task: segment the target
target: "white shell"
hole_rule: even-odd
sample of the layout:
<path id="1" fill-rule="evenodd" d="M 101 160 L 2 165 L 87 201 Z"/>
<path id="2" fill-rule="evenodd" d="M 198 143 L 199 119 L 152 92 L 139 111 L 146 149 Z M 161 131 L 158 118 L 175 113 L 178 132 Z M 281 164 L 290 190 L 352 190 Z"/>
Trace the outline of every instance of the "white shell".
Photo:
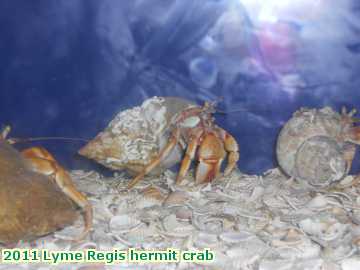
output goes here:
<path id="1" fill-rule="evenodd" d="M 123 233 L 128 232 L 135 229 L 141 225 L 141 221 L 136 219 L 134 216 L 131 216 L 127 214 L 122 214 L 124 215 L 120 215 L 112 217 L 109 224 L 110 230 L 115 233 Z"/>
<path id="2" fill-rule="evenodd" d="M 244 241 L 239 243 L 236 245 L 232 246 L 228 249 L 226 251 L 226 256 L 227 254 L 230 258 L 230 259 L 234 261 L 233 265 L 237 268 L 239 268 L 243 267 L 247 265 L 255 264 L 269 249 L 269 247 L 262 241 L 258 238 L 256 237 L 253 239 L 248 241 Z"/>
<path id="3" fill-rule="evenodd" d="M 307 260 L 294 262 L 294 261 L 284 259 L 286 260 L 277 260 L 271 261 L 273 260 L 265 261 L 261 262 L 259 266 L 259 270 L 271 270 L 275 269 L 288 270 L 318 270 L 322 269 L 326 270 L 323 267 L 324 261 L 320 259 Z"/>
<path id="4" fill-rule="evenodd" d="M 80 235 L 83 230 L 83 226 L 80 222 L 76 222 L 78 223 L 74 226 L 70 226 L 63 229 L 54 233 L 54 236 L 55 238 L 69 241 L 69 240 L 76 239 L 77 236 Z"/>
<path id="5" fill-rule="evenodd" d="M 171 235 L 179 237 L 185 237 L 193 233 L 193 226 L 190 225 L 183 222 L 178 221 L 175 214 L 174 216 L 173 214 L 164 218 L 163 223 L 164 233 L 167 235 Z"/>
<path id="6" fill-rule="evenodd" d="M 218 246 L 220 243 L 217 234 L 212 234 L 205 232 L 199 232 L 194 238 L 194 245 L 199 248 L 212 248 Z"/>
<path id="7" fill-rule="evenodd" d="M 356 270 L 360 269 L 360 257 L 356 257 L 358 258 L 349 258 L 344 260 L 341 264 L 342 270 Z"/>
<path id="8" fill-rule="evenodd" d="M 305 219 L 299 222 L 300 228 L 306 233 L 321 241 L 325 241 L 329 242 L 343 237 L 348 230 L 350 225 L 340 223 L 336 218 L 330 215 L 326 214 L 322 214 L 315 217 Z"/>
<path id="9" fill-rule="evenodd" d="M 252 238 L 256 238 L 256 236 L 248 232 L 225 232 L 221 234 L 220 234 L 219 238 L 227 243 L 231 243 L 232 244 L 244 241 L 248 241 Z"/>
<path id="10" fill-rule="evenodd" d="M 190 199 L 189 195 L 184 192 L 178 191 L 174 191 L 169 194 L 163 203 L 163 205 L 168 207 L 169 206 L 180 205 L 184 205 L 186 201 L 187 201 Z"/>

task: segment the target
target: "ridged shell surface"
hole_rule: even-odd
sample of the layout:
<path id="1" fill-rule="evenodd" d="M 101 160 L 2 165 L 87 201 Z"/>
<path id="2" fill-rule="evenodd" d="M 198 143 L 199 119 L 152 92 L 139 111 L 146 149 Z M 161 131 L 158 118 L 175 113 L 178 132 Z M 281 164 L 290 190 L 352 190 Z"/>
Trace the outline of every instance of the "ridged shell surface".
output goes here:
<path id="1" fill-rule="evenodd" d="M 173 97 L 153 97 L 143 102 L 141 106 L 137 106 L 118 113 L 105 129 L 79 151 L 80 154 L 96 161 L 108 168 L 116 170 L 126 169 L 130 174 L 136 174 L 142 170 L 151 160 L 157 156 L 160 150 L 167 142 L 171 130 L 170 125 L 173 117 L 186 108 L 195 104 L 184 99 Z M 166 168 L 170 167 L 181 159 L 181 151 L 176 147 L 174 152 L 156 169 L 151 172 L 151 174 L 158 174 Z"/>
<path id="2" fill-rule="evenodd" d="M 343 128 L 341 121 L 341 115 L 328 107 L 321 109 L 310 109 L 302 108 L 298 111 L 294 113 L 292 118 L 285 124 L 281 131 L 277 141 L 276 153 L 278 162 L 282 170 L 287 174 L 300 180 L 303 180 L 312 185 L 317 186 L 323 186 L 340 179 L 344 177 L 346 173 L 346 164 L 344 158 L 344 149 L 349 144 L 341 140 Z"/>

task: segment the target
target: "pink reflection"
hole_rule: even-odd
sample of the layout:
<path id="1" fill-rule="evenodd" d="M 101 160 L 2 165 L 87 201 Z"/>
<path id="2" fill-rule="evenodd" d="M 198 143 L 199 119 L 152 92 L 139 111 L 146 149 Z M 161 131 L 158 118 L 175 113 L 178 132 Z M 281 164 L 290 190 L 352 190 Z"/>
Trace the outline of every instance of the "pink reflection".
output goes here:
<path id="1" fill-rule="evenodd" d="M 279 73 L 286 73 L 294 71 L 296 67 L 296 52 L 298 44 L 298 32 L 293 25 L 285 22 L 277 22 L 273 23 L 267 23 L 262 25 L 259 32 L 258 36 L 261 50 L 268 65 L 272 68 L 274 72 Z"/>

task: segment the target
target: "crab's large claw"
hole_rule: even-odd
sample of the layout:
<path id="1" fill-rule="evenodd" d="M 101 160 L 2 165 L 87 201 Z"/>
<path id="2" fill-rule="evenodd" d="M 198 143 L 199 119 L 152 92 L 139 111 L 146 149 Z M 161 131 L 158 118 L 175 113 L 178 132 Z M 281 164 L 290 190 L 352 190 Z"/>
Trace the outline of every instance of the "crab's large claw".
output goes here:
<path id="1" fill-rule="evenodd" d="M 50 153 L 45 149 L 41 147 L 31 147 L 33 148 L 26 149 L 22 151 L 22 156 L 26 159 L 29 166 L 32 170 L 46 175 L 52 178 L 54 181 L 64 193 L 78 205 L 82 209 L 84 213 L 85 227 L 84 231 L 74 240 L 81 240 L 88 234 L 92 227 L 93 210 L 91 205 L 87 199 L 86 196 L 77 190 L 70 176 L 65 169 L 61 167 Z"/>
<path id="2" fill-rule="evenodd" d="M 195 182 L 199 184 L 207 182 L 211 182 L 213 179 L 219 175 L 222 162 L 224 160 L 226 153 L 224 149 L 224 145 L 220 138 L 213 133 L 207 133 L 203 138 L 198 150 L 198 155 L 199 163 L 196 169 Z"/>

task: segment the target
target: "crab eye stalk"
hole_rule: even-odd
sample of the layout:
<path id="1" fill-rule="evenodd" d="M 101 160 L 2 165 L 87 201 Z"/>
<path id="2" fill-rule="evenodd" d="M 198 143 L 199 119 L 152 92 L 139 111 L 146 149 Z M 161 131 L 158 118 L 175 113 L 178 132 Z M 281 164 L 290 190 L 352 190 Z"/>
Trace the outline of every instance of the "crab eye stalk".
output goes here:
<path id="1" fill-rule="evenodd" d="M 205 102 L 203 107 L 204 111 L 204 112 L 212 114 L 216 112 L 216 106 L 219 101 L 214 101 L 212 102 Z"/>

